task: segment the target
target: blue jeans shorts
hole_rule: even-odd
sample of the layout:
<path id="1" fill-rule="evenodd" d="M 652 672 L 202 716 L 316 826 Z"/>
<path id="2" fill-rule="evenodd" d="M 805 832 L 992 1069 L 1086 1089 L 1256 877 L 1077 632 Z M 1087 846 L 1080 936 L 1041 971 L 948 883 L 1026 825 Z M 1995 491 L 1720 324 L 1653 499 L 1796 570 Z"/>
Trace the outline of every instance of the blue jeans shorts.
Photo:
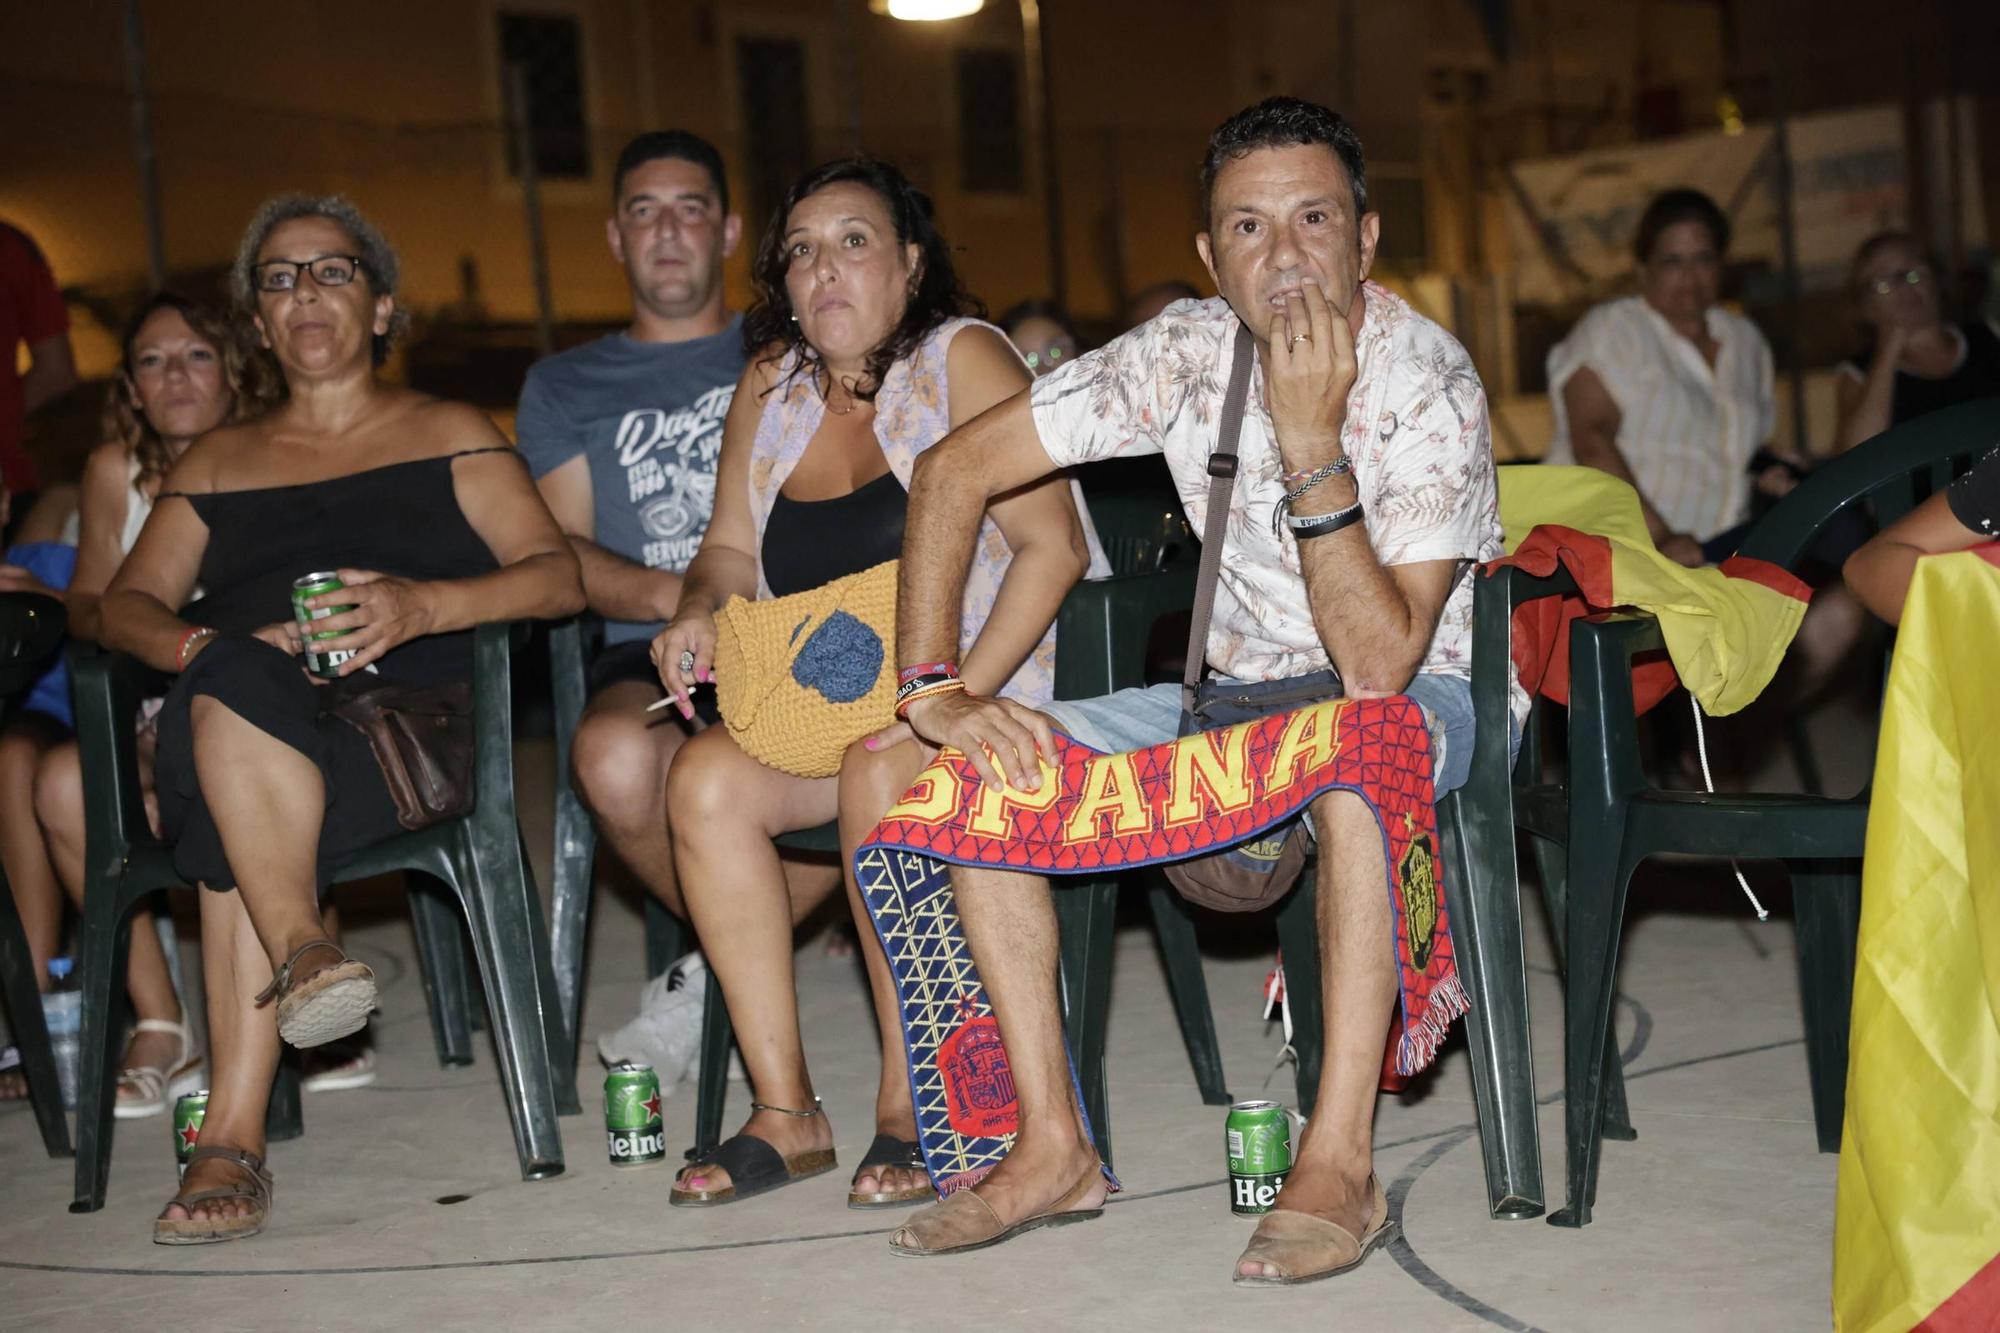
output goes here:
<path id="1" fill-rule="evenodd" d="M 1040 709 L 1073 739 L 1091 748 L 1109 753 L 1134 750 L 1177 739 L 1181 712 L 1181 686 L 1175 682 L 1131 688 L 1093 699 L 1050 702 Z M 1460 677 L 1429 673 L 1416 675 L 1405 692 L 1419 704 L 1431 728 L 1435 792 L 1440 797 L 1464 784 L 1469 772 L 1473 749 L 1474 715 L 1469 681 Z"/>

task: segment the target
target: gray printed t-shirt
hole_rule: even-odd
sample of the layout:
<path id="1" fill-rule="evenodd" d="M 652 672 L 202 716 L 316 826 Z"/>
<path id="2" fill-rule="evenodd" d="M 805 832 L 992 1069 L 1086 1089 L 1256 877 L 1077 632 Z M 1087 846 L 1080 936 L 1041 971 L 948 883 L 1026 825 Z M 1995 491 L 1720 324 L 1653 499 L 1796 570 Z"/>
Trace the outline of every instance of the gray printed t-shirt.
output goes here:
<path id="1" fill-rule="evenodd" d="M 609 551 L 652 568 L 682 573 L 696 553 L 711 517 L 724 420 L 745 363 L 739 315 L 716 335 L 677 343 L 641 342 L 622 332 L 539 361 L 528 373 L 517 415 L 518 446 L 537 480 L 582 453 L 588 457 L 593 492 L 595 541 Z M 651 637 L 662 627 L 657 623 L 608 622 L 606 644 Z"/>

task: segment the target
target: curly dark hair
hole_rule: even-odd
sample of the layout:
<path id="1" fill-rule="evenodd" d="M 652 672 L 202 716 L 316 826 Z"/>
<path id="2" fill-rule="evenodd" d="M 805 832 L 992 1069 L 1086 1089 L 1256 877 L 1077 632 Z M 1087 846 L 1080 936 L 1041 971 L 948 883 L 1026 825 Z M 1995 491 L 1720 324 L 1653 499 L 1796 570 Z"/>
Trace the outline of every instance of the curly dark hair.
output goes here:
<path id="1" fill-rule="evenodd" d="M 807 172 L 790 187 L 769 220 L 753 261 L 751 274 L 756 297 L 742 324 L 747 354 L 769 363 L 778 363 L 791 351 L 799 355 L 791 375 L 808 370 L 817 375 L 819 356 L 806 340 L 795 318 L 785 279 L 789 264 L 784 240 L 792 210 L 816 192 L 839 183 L 856 183 L 880 196 L 889 213 L 899 245 L 917 244 L 920 251 L 914 285 L 899 323 L 866 357 L 864 382 L 854 390 L 855 398 L 871 400 L 893 365 L 911 354 L 927 335 L 951 317 L 963 316 L 985 317 L 985 305 L 962 288 L 946 239 L 935 221 L 932 200 L 893 165 L 866 155 L 830 161 Z"/>
<path id="2" fill-rule="evenodd" d="M 1333 152 L 1349 175 L 1356 220 L 1367 212 L 1366 163 L 1361 141 L 1349 122 L 1326 106 L 1287 96 L 1274 96 L 1231 116 L 1212 133 L 1207 145 L 1200 176 L 1204 220 L 1211 216 L 1215 180 L 1224 165 L 1259 149 L 1323 144 Z"/>

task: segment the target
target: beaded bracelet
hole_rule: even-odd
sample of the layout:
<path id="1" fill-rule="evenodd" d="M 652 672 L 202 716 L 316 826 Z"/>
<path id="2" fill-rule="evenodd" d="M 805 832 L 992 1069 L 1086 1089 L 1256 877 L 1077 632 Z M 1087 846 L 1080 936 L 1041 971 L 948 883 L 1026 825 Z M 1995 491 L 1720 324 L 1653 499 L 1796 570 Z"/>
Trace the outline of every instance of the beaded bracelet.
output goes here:
<path id="1" fill-rule="evenodd" d="M 1303 541 L 1337 532 L 1361 520 L 1363 516 L 1363 505 L 1358 501 L 1352 505 L 1333 513 L 1305 518 L 1291 517 L 1286 520 L 1294 540 Z"/>
<path id="2" fill-rule="evenodd" d="M 963 681 L 955 677 L 926 681 L 921 688 L 912 689 L 907 694 L 900 692 L 893 712 L 898 720 L 907 720 L 907 711 L 916 702 L 922 699 L 949 693 L 964 692 L 966 688 Z"/>
<path id="3" fill-rule="evenodd" d="M 176 652 L 177 670 L 185 670 L 188 662 L 188 651 L 195 642 L 216 636 L 218 631 L 211 627 L 195 627 L 185 632 L 180 638 Z"/>
<path id="4" fill-rule="evenodd" d="M 957 677 L 959 668 L 955 662 L 941 661 L 909 666 L 901 669 L 898 676 L 899 685 L 919 677 L 929 675 L 941 675 Z"/>

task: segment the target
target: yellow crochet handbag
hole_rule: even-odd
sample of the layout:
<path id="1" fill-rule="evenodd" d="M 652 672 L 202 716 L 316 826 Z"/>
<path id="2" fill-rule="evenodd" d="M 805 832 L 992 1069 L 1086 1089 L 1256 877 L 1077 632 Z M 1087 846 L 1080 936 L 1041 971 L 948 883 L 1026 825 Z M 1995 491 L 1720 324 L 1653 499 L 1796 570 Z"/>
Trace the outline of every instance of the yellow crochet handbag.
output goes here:
<path id="1" fill-rule="evenodd" d="M 714 666 L 718 703 L 725 724 L 744 752 L 771 768 L 807 778 L 837 775 L 844 750 L 855 741 L 894 722 L 896 562 L 891 561 L 798 594 L 754 602 L 732 597 L 717 615 L 718 638 Z"/>

